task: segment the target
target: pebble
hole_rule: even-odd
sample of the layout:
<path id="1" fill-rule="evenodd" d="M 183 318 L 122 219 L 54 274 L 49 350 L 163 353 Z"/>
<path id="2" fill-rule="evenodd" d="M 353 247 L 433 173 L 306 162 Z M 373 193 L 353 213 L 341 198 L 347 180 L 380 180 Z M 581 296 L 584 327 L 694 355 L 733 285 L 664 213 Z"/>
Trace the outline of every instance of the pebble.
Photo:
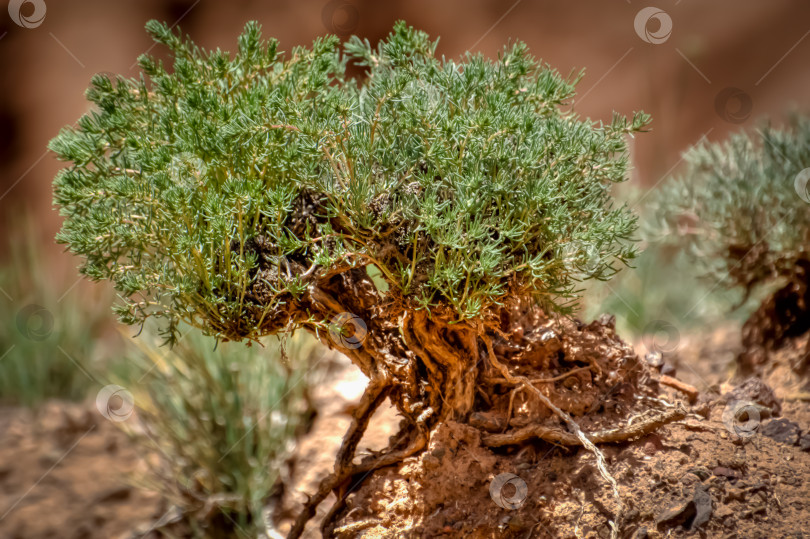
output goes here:
<path id="1" fill-rule="evenodd" d="M 696 512 L 696 508 L 693 499 L 689 499 L 671 505 L 660 514 L 656 519 L 656 524 L 660 526 L 661 524 L 672 526 L 683 524 L 695 516 Z"/>
<path id="2" fill-rule="evenodd" d="M 693 530 L 708 522 L 711 518 L 712 514 L 712 497 L 703 485 L 698 485 L 695 490 L 693 497 L 693 501 L 695 505 L 696 513 L 691 525 L 691 530 Z"/>
<path id="3" fill-rule="evenodd" d="M 778 418 L 770 421 L 763 425 L 760 432 L 764 435 L 780 443 L 791 445 L 795 445 L 799 443 L 800 430 L 798 424 L 783 418 Z"/>

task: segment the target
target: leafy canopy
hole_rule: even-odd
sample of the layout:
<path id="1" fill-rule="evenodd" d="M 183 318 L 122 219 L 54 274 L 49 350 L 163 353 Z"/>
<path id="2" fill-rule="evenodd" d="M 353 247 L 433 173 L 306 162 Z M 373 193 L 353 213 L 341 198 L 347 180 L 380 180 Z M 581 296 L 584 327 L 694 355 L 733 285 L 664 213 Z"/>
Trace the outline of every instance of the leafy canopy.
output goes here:
<path id="1" fill-rule="evenodd" d="M 528 296 L 560 309 L 576 294 L 577 282 L 588 277 L 607 278 L 635 254 L 630 240 L 637 222 L 628 209 L 612 207 L 611 184 L 625 179 L 628 168 L 625 135 L 643 129 L 650 117 L 640 112 L 629 120 L 616 114 L 609 126 L 580 119 L 569 107 L 579 75 L 566 79 L 531 56 L 522 42 L 506 48 L 495 62 L 469 53 L 461 62 L 434 56 L 437 42 L 401 22 L 377 48 L 354 37 L 341 49 L 335 35 L 317 39 L 310 48 L 296 48 L 286 57 L 277 51 L 277 40 L 262 41 L 258 24 L 248 23 L 238 41 L 238 52 L 205 51 L 153 20 L 146 30 L 174 54 L 173 70 L 148 55 L 140 56 L 140 79 L 95 75 L 86 96 L 97 106 L 52 141 L 49 147 L 70 164 L 55 179 L 55 200 L 66 220 L 57 239 L 86 259 L 80 271 L 93 279 L 111 279 L 121 294 L 120 317 L 133 325 L 151 316 L 168 318 L 170 334 L 180 319 L 229 338 L 261 336 L 263 316 L 282 303 L 297 301 L 313 278 L 347 267 L 366 266 L 388 285 L 382 287 L 418 308 L 447 307 L 461 319 L 482 316 L 509 294 Z M 366 67 L 361 83 L 345 76 L 348 61 Z M 259 280 L 270 291 L 259 300 L 250 291 Z"/>
<path id="2" fill-rule="evenodd" d="M 666 183 L 659 193 L 656 202 L 658 220 L 651 227 L 666 240 L 684 244 L 709 275 L 728 287 L 740 286 L 749 291 L 754 286 L 778 277 L 790 275 L 799 260 L 810 259 L 810 199 L 807 181 L 810 176 L 810 161 L 810 118 L 794 115 L 783 128 L 766 125 L 752 133 L 736 133 L 723 143 L 704 143 L 686 154 L 687 168 L 683 175 Z"/>

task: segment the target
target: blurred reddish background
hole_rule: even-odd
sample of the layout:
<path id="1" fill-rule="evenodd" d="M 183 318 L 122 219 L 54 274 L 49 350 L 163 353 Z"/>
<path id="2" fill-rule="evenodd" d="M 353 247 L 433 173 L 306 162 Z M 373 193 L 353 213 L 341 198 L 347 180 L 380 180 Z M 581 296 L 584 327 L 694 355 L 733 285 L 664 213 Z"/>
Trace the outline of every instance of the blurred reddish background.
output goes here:
<path id="1" fill-rule="evenodd" d="M 395 20 L 402 19 L 440 38 L 439 53 L 456 58 L 469 49 L 493 57 L 511 39 L 527 41 L 534 54 L 565 74 L 585 68 L 575 107 L 579 113 L 597 120 L 610 120 L 612 110 L 627 113 L 641 109 L 653 115 L 652 131 L 632 143 L 634 162 L 633 182 L 650 188 L 678 165 L 682 151 L 702 137 L 721 139 L 731 130 L 753 125 L 763 116 L 778 118 L 793 107 L 806 109 L 810 98 L 810 3 L 797 1 L 742 2 L 727 0 L 711 2 L 667 1 L 640 14 L 649 5 L 636 1 L 455 0 L 440 2 L 421 0 L 374 2 L 370 0 L 281 0 L 216 2 L 212 0 L 72 0 L 37 0 L 46 7 L 44 20 L 23 27 L 11 18 L 18 0 L 0 14 L 0 209 L 7 222 L 1 243 L 22 231 L 8 223 L 8 216 L 33 215 L 43 247 L 51 245 L 60 220 L 51 207 L 51 181 L 60 164 L 46 151 L 46 144 L 62 126 L 73 123 L 88 108 L 83 93 L 93 73 L 108 72 L 136 76 L 135 58 L 147 50 L 157 54 L 142 27 L 152 17 L 176 24 L 206 48 L 235 49 L 235 40 L 247 20 L 260 20 L 265 35 L 279 38 L 283 50 L 310 42 L 321 33 L 358 34 L 374 42 L 387 34 Z M 38 16 L 35 3 L 27 0 L 16 17 L 23 21 Z M 63 264 L 76 264 L 67 255 L 56 255 Z"/>

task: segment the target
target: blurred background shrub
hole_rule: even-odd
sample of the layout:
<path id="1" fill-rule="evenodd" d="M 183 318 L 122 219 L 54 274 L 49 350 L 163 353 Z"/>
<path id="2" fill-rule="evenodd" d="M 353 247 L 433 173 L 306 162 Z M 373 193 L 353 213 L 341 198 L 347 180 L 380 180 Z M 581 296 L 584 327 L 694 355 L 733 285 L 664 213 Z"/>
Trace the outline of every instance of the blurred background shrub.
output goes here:
<path id="1" fill-rule="evenodd" d="M 120 423 L 149 455 L 150 472 L 141 478 L 143 486 L 159 492 L 180 510 L 196 537 L 255 537 L 268 527 L 268 504 L 272 495 L 280 495 L 286 462 L 295 447 L 296 438 L 306 431 L 315 413 L 309 397 L 309 388 L 318 372 L 317 365 L 324 351 L 315 340 L 305 335 L 296 336 L 285 343 L 269 338 L 264 340 L 265 348 L 235 343 L 218 343 L 185 326 L 180 342 L 172 349 L 159 345 L 160 339 L 154 332 L 134 340 L 137 350 L 127 352 L 116 374 L 116 383 L 131 391 L 138 422 Z"/>

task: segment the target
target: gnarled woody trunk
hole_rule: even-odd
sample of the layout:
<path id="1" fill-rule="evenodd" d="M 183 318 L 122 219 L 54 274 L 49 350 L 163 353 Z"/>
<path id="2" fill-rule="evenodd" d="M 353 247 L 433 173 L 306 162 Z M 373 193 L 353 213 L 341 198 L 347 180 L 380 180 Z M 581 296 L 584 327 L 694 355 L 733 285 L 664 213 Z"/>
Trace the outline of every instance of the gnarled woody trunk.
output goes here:
<path id="1" fill-rule="evenodd" d="M 335 337 L 314 326 L 299 321 L 326 344 L 346 354 L 370 380 L 336 458 L 334 473 L 323 480 L 317 493 L 311 497 L 289 535 L 297 538 L 321 501 L 334 489 L 339 499 L 323 522 L 324 530 L 339 513 L 344 495 L 353 477 L 396 463 L 424 448 L 433 430 L 449 419 L 468 423 L 482 431 L 484 444 L 494 447 L 540 438 L 567 445 L 622 441 L 648 432 L 667 422 L 684 417 L 683 410 L 675 407 L 658 416 L 634 422 L 632 429 L 605 429 L 604 422 L 594 424 L 600 428 L 588 440 L 570 416 L 594 415 L 609 410 L 614 419 L 650 409 L 639 405 L 639 398 L 657 394 L 656 384 L 647 368 L 628 345 L 616 337 L 611 316 L 586 325 L 567 318 L 549 318 L 533 304 L 516 299 L 495 313 L 485 322 L 455 321 L 443 313 L 414 308 L 394 293 L 381 294 L 364 268 L 353 268 L 312 281 L 295 310 L 329 320 L 342 313 L 352 313 L 352 325 L 365 326 L 366 331 L 356 339 Z M 404 418 L 401 431 L 385 453 L 354 462 L 355 452 L 371 417 L 384 399 L 389 397 Z M 563 419 L 568 429 L 559 427 L 552 416 Z"/>
<path id="2" fill-rule="evenodd" d="M 456 323 L 424 310 L 407 309 L 402 299 L 379 293 L 364 268 L 354 268 L 308 289 L 312 306 L 329 320 L 341 313 L 350 313 L 359 320 L 352 323 L 365 325 L 365 337 L 360 341 L 335 339 L 321 332 L 313 332 L 328 346 L 337 348 L 351 359 L 373 382 L 390 387 L 389 396 L 403 416 L 424 428 L 428 428 L 440 419 L 448 417 L 464 418 L 472 410 L 478 369 L 481 361 L 477 330 L 468 323 Z"/>

